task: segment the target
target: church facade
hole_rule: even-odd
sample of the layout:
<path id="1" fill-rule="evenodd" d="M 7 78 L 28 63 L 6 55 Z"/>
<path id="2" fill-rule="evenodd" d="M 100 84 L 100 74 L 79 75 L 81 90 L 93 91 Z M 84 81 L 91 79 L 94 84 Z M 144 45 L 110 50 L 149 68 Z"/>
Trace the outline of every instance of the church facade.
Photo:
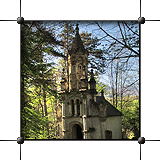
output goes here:
<path id="1" fill-rule="evenodd" d="M 96 87 L 96 82 L 94 78 L 93 68 L 90 74 L 90 79 L 88 82 L 88 52 L 84 47 L 81 38 L 79 34 L 79 29 L 77 24 L 76 28 L 76 32 L 75 37 L 73 41 L 72 46 L 68 53 L 68 77 L 66 77 L 66 72 L 63 68 L 63 72 L 61 82 L 61 92 L 63 103 L 62 101 L 62 106 L 59 111 L 62 115 L 59 122 L 59 135 L 61 139 L 122 139 L 122 124 L 121 119 L 122 113 L 119 111 L 105 99 L 103 91 L 102 91 L 100 96 L 97 96 Z"/>

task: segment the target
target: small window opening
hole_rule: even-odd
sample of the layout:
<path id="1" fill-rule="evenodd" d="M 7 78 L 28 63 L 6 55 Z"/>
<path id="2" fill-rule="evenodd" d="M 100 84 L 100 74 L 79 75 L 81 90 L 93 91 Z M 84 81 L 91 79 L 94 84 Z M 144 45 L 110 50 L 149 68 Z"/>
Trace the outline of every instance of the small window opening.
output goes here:
<path id="1" fill-rule="evenodd" d="M 79 117 L 80 113 L 80 102 L 78 98 L 77 100 L 77 114 Z"/>
<path id="2" fill-rule="evenodd" d="M 72 110 L 72 115 L 73 117 L 75 112 L 74 107 L 74 100 L 71 100 Z"/>
<path id="3" fill-rule="evenodd" d="M 81 66 L 78 67 L 80 68 L 78 68 L 80 73 L 81 73 Z"/>

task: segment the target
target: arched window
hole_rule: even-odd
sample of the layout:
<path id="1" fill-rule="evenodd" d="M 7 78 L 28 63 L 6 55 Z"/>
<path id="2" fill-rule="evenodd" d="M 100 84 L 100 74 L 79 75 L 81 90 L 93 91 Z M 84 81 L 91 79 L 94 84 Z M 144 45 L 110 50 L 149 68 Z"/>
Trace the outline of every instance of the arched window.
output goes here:
<path id="1" fill-rule="evenodd" d="M 76 102 L 77 104 L 77 114 L 79 117 L 80 113 L 80 102 L 78 98 Z"/>
<path id="2" fill-rule="evenodd" d="M 72 112 L 72 116 L 74 116 L 75 112 L 74 104 L 74 100 L 71 100 Z"/>
<path id="3" fill-rule="evenodd" d="M 81 73 L 82 68 L 80 64 L 78 67 L 79 72 Z"/>

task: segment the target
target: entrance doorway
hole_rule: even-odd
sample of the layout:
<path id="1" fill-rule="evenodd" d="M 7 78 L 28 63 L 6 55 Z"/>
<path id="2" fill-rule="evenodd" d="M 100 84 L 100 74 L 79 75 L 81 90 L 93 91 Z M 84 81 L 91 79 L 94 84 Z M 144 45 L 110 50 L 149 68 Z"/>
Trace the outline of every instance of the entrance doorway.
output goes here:
<path id="1" fill-rule="evenodd" d="M 75 124 L 72 129 L 72 135 L 73 139 L 83 139 L 82 129 L 80 125 L 76 124 Z"/>

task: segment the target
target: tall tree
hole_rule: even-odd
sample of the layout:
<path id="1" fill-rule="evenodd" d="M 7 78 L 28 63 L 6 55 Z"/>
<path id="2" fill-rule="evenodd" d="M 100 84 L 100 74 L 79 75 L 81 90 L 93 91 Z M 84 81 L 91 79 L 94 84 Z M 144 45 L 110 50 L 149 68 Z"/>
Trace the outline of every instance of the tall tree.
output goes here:
<path id="1" fill-rule="evenodd" d="M 106 60 L 103 53 L 102 49 L 99 48 L 99 47 L 101 44 L 96 36 L 94 37 L 93 38 L 92 33 L 89 33 L 86 31 L 81 33 L 80 34 L 83 44 L 89 53 L 89 55 L 88 59 L 89 65 L 88 67 L 90 68 L 97 69 L 97 72 L 103 74 L 101 73 L 105 73 L 105 72 L 104 68 L 107 66 L 105 64 Z"/>
<path id="2" fill-rule="evenodd" d="M 33 139 L 33 132 L 35 136 L 38 136 L 42 131 L 48 134 L 48 127 L 49 121 L 47 117 L 42 117 L 43 111 L 43 106 L 42 109 L 42 114 L 38 110 L 34 104 L 35 104 L 35 102 L 32 98 L 34 94 L 32 89 L 30 89 L 34 87 L 38 88 L 42 88 L 43 94 L 43 103 L 41 103 L 44 107 L 45 112 L 45 116 L 48 116 L 47 111 L 47 93 L 52 93 L 52 95 L 56 95 L 55 91 L 51 88 L 52 83 L 53 83 L 50 71 L 53 67 L 53 63 L 49 63 L 45 62 L 45 58 L 46 56 L 51 54 L 56 56 L 63 57 L 63 55 L 55 50 L 54 51 L 54 46 L 60 45 L 60 42 L 58 41 L 54 38 L 52 33 L 46 30 L 44 26 L 37 22 L 31 22 L 27 23 L 22 24 L 22 31 L 21 35 L 22 40 L 21 49 L 22 47 L 21 54 L 21 110 L 22 115 L 21 119 L 22 123 L 22 135 L 26 138 L 32 137 Z"/>

